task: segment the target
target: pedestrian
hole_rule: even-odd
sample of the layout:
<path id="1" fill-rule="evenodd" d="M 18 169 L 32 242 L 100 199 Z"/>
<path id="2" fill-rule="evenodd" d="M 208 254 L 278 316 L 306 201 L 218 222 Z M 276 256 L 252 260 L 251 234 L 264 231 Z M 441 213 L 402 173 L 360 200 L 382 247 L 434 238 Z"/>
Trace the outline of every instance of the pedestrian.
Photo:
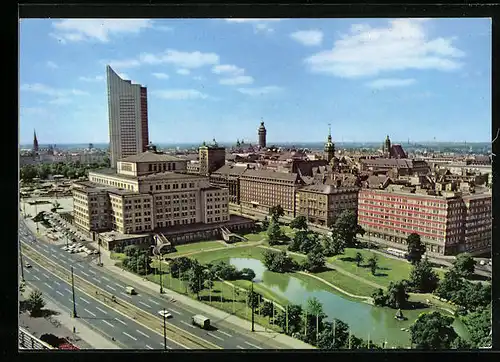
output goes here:
<path id="1" fill-rule="evenodd" d="M 73 333 L 76 333 L 76 329 L 73 325 Z"/>

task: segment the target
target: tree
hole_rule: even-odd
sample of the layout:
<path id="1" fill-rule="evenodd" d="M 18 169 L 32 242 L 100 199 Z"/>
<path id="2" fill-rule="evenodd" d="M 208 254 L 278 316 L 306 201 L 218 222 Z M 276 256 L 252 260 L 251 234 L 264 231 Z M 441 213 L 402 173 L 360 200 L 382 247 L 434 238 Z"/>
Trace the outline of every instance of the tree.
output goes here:
<path id="1" fill-rule="evenodd" d="M 192 263 L 192 260 L 186 257 L 181 257 L 173 259 L 170 263 L 170 271 L 173 277 L 179 278 L 181 274 L 183 274 L 188 271 L 191 267 Z"/>
<path id="2" fill-rule="evenodd" d="M 476 264 L 477 263 L 471 255 L 467 253 L 463 253 L 458 255 L 457 256 L 453 263 L 453 268 L 456 272 L 459 275 L 465 278 L 469 277 L 474 273 Z"/>
<path id="3" fill-rule="evenodd" d="M 387 304 L 388 297 L 384 292 L 384 291 L 380 288 L 373 292 L 372 297 L 375 306 L 386 306 Z"/>
<path id="4" fill-rule="evenodd" d="M 447 300 L 451 300 L 455 296 L 456 292 L 460 290 L 464 290 L 465 282 L 454 270 L 455 269 L 450 269 L 445 275 L 438 285 L 435 292 L 438 296 Z"/>
<path id="5" fill-rule="evenodd" d="M 337 349 L 346 348 L 348 344 L 349 332 L 349 325 L 342 321 L 338 319 L 334 319 L 334 322 L 325 322 L 323 328 L 320 333 L 320 337 L 318 343 L 318 347 L 322 349 L 332 350 Z"/>
<path id="6" fill-rule="evenodd" d="M 390 282 L 390 283 L 387 289 L 387 298 L 386 305 L 392 308 L 396 309 L 405 307 L 408 301 L 409 295 L 407 292 L 407 281 L 403 280 L 396 282 Z"/>
<path id="7" fill-rule="evenodd" d="M 465 324 L 470 335 L 470 339 L 472 343 L 475 348 L 491 346 L 492 340 L 491 336 L 492 320 L 492 312 L 491 303 L 489 305 L 471 313 L 462 318 L 463 323 Z"/>
<path id="8" fill-rule="evenodd" d="M 306 270 L 313 273 L 323 269 L 325 265 L 325 258 L 322 251 L 322 248 L 318 247 L 311 251 L 307 254 L 307 257 L 303 265 Z"/>
<path id="9" fill-rule="evenodd" d="M 355 212 L 351 210 L 344 210 L 338 217 L 333 225 L 332 229 L 332 233 L 340 238 L 345 243 L 346 247 L 357 247 L 357 240 L 356 238 L 357 234 L 364 235 L 364 229 L 358 225 L 357 220 L 357 216 Z"/>
<path id="10" fill-rule="evenodd" d="M 283 235 L 280 227 L 278 221 L 273 218 L 269 224 L 267 231 L 267 235 L 269 244 L 271 246 L 278 244 L 281 239 L 282 239 Z"/>
<path id="11" fill-rule="evenodd" d="M 319 241 L 319 237 L 317 233 L 307 233 L 305 238 L 302 239 L 302 242 L 299 247 L 300 252 L 304 254 L 307 254 L 312 251 L 316 249 L 322 249 L 322 247 Z"/>
<path id="12" fill-rule="evenodd" d="M 270 250 L 266 250 L 262 253 L 263 259 L 263 263 L 268 270 L 271 270 L 273 267 L 274 261 L 276 257 L 278 254 L 277 252 Z"/>
<path id="13" fill-rule="evenodd" d="M 323 247 L 325 256 L 333 256 L 341 254 L 344 252 L 345 244 L 343 240 L 337 235 L 333 234 L 332 236 L 328 236 L 324 237 Z"/>
<path id="14" fill-rule="evenodd" d="M 33 178 L 37 177 L 37 172 L 36 168 L 32 165 L 25 165 L 27 166 L 23 166 L 20 171 L 20 176 L 21 180 L 30 182 Z"/>
<path id="15" fill-rule="evenodd" d="M 40 315 L 42 309 L 45 305 L 45 302 L 42 295 L 42 292 L 38 290 L 33 290 L 29 295 L 27 303 L 28 309 L 30 312 L 31 316 L 36 316 Z"/>
<path id="16" fill-rule="evenodd" d="M 436 311 L 431 313 L 422 313 L 410 327 L 410 331 L 411 341 L 417 349 L 450 349 L 453 342 L 458 336 L 452 326 L 454 318 L 447 316 L 445 316 Z"/>
<path id="17" fill-rule="evenodd" d="M 468 341 L 464 339 L 459 336 L 458 335 L 452 343 L 451 346 L 452 349 L 470 349 L 474 348 L 473 344 Z"/>
<path id="18" fill-rule="evenodd" d="M 303 306 L 299 305 L 292 304 L 287 306 L 286 312 L 279 314 L 275 323 L 282 328 L 285 333 L 287 332 L 287 324 L 288 326 L 288 335 L 292 335 L 296 333 L 300 332 L 302 325 L 302 307 Z M 286 322 L 288 317 L 288 323 Z"/>
<path id="19" fill-rule="evenodd" d="M 439 278 L 436 272 L 432 268 L 430 263 L 426 260 L 414 265 L 413 266 L 409 276 L 409 284 L 411 288 L 414 292 L 421 293 L 432 293 L 436 289 L 439 282 Z"/>
<path id="20" fill-rule="evenodd" d="M 272 302 L 266 301 L 265 300 L 263 304 L 261 307 L 260 312 L 263 316 L 267 316 L 272 317 L 273 313 L 273 307 L 274 309 Z"/>
<path id="21" fill-rule="evenodd" d="M 248 295 L 247 303 L 250 308 L 254 308 L 255 310 L 259 306 L 262 296 L 254 291 L 253 292 L 251 291 Z"/>
<path id="22" fill-rule="evenodd" d="M 302 243 L 303 244 L 304 243 L 308 236 L 308 232 L 305 230 L 300 230 L 296 232 L 288 246 L 288 250 L 291 251 L 296 252 L 300 251 Z"/>
<path id="23" fill-rule="evenodd" d="M 298 216 L 291 221 L 290 226 L 293 229 L 302 230 L 306 230 L 308 229 L 307 220 L 305 216 L 299 215 L 301 216 Z"/>
<path id="24" fill-rule="evenodd" d="M 250 280 L 250 281 L 254 279 L 256 275 L 254 271 L 252 269 L 248 268 L 243 268 L 240 273 L 241 278 L 246 280 Z"/>
<path id="25" fill-rule="evenodd" d="M 188 282 L 188 288 L 191 292 L 196 294 L 198 300 L 200 291 L 204 289 L 204 270 L 203 266 L 199 264 L 199 263 L 196 259 L 192 264 L 190 269 L 189 269 L 187 274 Z"/>
<path id="26" fill-rule="evenodd" d="M 273 220 L 278 223 L 280 217 L 284 216 L 284 210 L 282 206 L 281 205 L 278 205 L 271 207 L 269 211 L 269 215 L 271 216 L 272 220 L 273 222 Z"/>
<path id="27" fill-rule="evenodd" d="M 407 260 L 414 264 L 419 263 L 422 258 L 423 255 L 426 251 L 425 243 L 424 245 L 421 241 L 420 235 L 419 235 L 415 233 L 411 233 L 407 238 L 408 253 L 407 254 Z"/>
<path id="28" fill-rule="evenodd" d="M 373 255 L 368 259 L 367 264 L 367 265 L 370 269 L 373 276 L 376 272 L 378 267 L 378 259 L 376 255 L 375 254 L 371 254 Z"/>
<path id="29" fill-rule="evenodd" d="M 355 260 L 358 267 L 360 266 L 360 265 L 363 261 L 363 255 L 359 252 L 357 252 L 355 256 Z"/>

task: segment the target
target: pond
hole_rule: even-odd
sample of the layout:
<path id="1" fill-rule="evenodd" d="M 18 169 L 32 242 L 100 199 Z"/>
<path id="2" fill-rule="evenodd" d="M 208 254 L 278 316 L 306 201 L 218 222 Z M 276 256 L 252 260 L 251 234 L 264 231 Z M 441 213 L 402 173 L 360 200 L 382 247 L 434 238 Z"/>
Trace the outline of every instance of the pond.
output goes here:
<path id="1" fill-rule="evenodd" d="M 366 340 L 370 338 L 373 342 L 380 344 L 387 340 L 387 347 L 400 346 L 410 346 L 410 333 L 401 329 L 407 328 L 415 321 L 420 313 L 432 310 L 430 308 L 402 311 L 409 320 L 399 321 L 394 318 L 396 310 L 388 308 L 376 307 L 367 303 L 352 299 L 339 293 L 335 293 L 321 287 L 316 280 L 312 279 L 310 284 L 290 274 L 273 273 L 267 270 L 260 260 L 248 258 L 230 258 L 226 260 L 239 269 L 246 268 L 253 269 L 259 284 L 276 294 L 285 298 L 294 304 L 305 305 L 308 298 L 315 297 L 322 303 L 324 311 L 329 320 L 336 318 L 345 322 L 351 327 L 351 332 L 358 337 Z M 455 320 L 454 327 L 458 334 L 462 336 L 468 336 L 465 327 L 459 320 Z"/>

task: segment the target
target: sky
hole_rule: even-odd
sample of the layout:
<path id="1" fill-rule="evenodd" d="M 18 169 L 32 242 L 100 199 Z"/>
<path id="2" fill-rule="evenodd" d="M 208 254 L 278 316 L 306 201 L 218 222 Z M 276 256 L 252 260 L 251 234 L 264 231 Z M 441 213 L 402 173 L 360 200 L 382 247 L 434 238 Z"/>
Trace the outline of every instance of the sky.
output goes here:
<path id="1" fill-rule="evenodd" d="M 330 123 L 334 142 L 382 142 L 388 134 L 393 141 L 482 142 L 491 140 L 491 20 L 486 18 L 410 19 L 357 19 L 21 19 L 20 24 L 20 144 L 32 144 L 34 128 L 40 144 L 103 143 L 109 141 L 105 68 L 108 63 L 121 76 L 148 87 L 149 136 L 152 143 L 184 143 L 209 141 L 234 142 L 238 139 L 256 143 L 259 121 L 265 121 L 268 142 L 319 142 L 326 139 Z"/>

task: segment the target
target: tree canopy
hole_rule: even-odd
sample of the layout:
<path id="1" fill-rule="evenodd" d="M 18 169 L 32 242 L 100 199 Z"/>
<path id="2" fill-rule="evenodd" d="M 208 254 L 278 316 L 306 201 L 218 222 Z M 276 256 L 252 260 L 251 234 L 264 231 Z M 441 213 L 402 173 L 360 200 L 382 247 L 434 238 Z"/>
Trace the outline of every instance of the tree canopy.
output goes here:
<path id="1" fill-rule="evenodd" d="M 335 221 L 332 227 L 332 233 L 345 243 L 345 247 L 356 247 L 358 243 L 356 238 L 357 234 L 364 235 L 364 229 L 358 225 L 356 212 L 351 210 L 343 210 L 340 214 Z"/>
<path id="2" fill-rule="evenodd" d="M 278 222 L 280 217 L 284 216 L 284 210 L 282 206 L 281 205 L 277 205 L 272 207 L 269 209 L 269 214 L 271 217 L 271 219 L 277 222 Z"/>
<path id="3" fill-rule="evenodd" d="M 474 273 L 476 264 L 477 263 L 471 255 L 467 253 L 463 253 L 458 255 L 457 254 L 456 258 L 453 263 L 453 268 L 457 274 L 463 277 L 468 278 Z"/>
<path id="4" fill-rule="evenodd" d="M 412 290 L 413 291 L 419 293 L 430 293 L 434 291 L 437 287 L 439 282 L 439 278 L 436 272 L 432 268 L 431 264 L 428 260 L 424 260 L 414 265 L 413 266 L 410 272 L 409 279 L 409 284 Z"/>
<path id="5" fill-rule="evenodd" d="M 290 223 L 290 227 L 294 229 L 301 230 L 306 230 L 308 229 L 307 220 L 305 216 L 301 215 L 293 219 Z"/>
<path id="6" fill-rule="evenodd" d="M 407 254 L 407 260 L 414 264 L 419 263 L 423 255 L 426 251 L 425 245 L 421 241 L 420 235 L 415 233 L 411 233 L 407 238 L 408 253 Z"/>
<path id="7" fill-rule="evenodd" d="M 435 349 L 450 349 L 454 341 L 458 336 L 452 326 L 454 318 L 447 316 L 445 316 L 435 310 L 433 313 L 422 313 L 410 327 L 410 331 L 411 341 L 417 349 L 424 349 L 428 350 Z"/>

